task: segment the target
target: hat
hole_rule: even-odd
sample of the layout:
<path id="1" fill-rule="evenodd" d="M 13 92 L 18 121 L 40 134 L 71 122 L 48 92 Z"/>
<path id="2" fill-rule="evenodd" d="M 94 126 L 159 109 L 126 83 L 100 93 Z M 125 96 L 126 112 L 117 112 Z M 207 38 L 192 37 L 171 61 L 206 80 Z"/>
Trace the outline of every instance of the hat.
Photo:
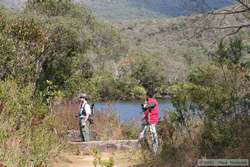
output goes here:
<path id="1" fill-rule="evenodd" d="M 83 93 L 82 92 L 79 96 L 79 98 L 83 98 L 87 99 L 88 98 L 87 94 Z"/>

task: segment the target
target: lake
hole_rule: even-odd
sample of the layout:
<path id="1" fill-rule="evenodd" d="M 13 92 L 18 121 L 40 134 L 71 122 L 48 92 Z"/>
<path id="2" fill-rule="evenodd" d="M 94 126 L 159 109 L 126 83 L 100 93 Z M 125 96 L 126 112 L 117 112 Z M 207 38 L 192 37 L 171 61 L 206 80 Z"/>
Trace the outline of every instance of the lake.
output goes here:
<path id="1" fill-rule="evenodd" d="M 120 121 L 124 122 L 140 120 L 142 115 L 141 104 L 144 102 L 142 101 L 134 101 L 132 102 L 117 102 L 105 103 L 99 102 L 101 103 L 95 103 L 95 109 L 97 110 L 106 111 L 111 109 L 113 111 L 119 116 Z M 164 113 L 168 111 L 173 111 L 174 109 L 173 105 L 172 104 L 169 100 L 163 101 L 165 100 L 161 100 L 160 102 L 159 100 L 159 108 L 160 112 L 159 115 L 161 118 L 165 115 Z"/>

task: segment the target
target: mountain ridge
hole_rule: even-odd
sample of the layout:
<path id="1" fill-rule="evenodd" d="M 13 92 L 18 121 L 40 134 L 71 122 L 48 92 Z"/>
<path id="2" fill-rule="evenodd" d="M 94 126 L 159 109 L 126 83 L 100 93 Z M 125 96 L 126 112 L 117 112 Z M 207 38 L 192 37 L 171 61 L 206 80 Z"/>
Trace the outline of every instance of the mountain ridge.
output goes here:
<path id="1" fill-rule="evenodd" d="M 193 13 L 202 13 L 206 12 L 210 10 L 218 9 L 233 4 L 233 0 L 204 0 L 200 1 L 186 0 L 118 0 L 120 1 L 114 0 L 76 0 L 76 2 L 86 5 L 89 8 L 98 16 L 110 20 L 128 20 L 136 18 L 136 19 L 145 18 L 151 18 L 172 17 L 189 15 Z"/>
<path id="2" fill-rule="evenodd" d="M 185 15 L 189 15 L 193 13 L 199 13 L 206 12 L 210 10 L 222 8 L 229 5 L 233 4 L 233 0 L 204 0 L 200 1 L 188 0 L 72 0 L 76 3 L 82 4 L 86 6 L 93 11 L 97 17 L 103 18 L 109 20 L 123 20 L 153 18 L 161 18 L 181 16 Z M 5 0 L 0 0 L 0 4 L 8 7 L 12 9 L 16 9 L 22 7 L 26 0 L 11 0 L 13 1 Z"/>

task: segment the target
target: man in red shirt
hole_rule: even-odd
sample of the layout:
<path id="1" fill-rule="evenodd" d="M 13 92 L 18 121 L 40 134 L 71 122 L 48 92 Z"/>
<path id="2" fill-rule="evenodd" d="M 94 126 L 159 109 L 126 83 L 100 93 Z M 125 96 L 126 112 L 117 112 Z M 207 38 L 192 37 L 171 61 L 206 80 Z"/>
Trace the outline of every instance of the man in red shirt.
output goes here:
<path id="1" fill-rule="evenodd" d="M 158 103 L 156 99 L 155 99 L 151 93 L 147 93 L 146 100 L 142 107 L 144 111 L 144 119 L 145 123 L 143 123 L 142 128 L 142 130 L 140 134 L 140 139 L 144 138 L 144 134 L 147 128 L 149 127 L 152 137 L 153 142 L 155 145 L 155 147 L 153 151 L 156 152 L 158 147 L 158 138 L 156 128 L 156 124 L 158 123 L 159 119 L 159 114 Z"/>

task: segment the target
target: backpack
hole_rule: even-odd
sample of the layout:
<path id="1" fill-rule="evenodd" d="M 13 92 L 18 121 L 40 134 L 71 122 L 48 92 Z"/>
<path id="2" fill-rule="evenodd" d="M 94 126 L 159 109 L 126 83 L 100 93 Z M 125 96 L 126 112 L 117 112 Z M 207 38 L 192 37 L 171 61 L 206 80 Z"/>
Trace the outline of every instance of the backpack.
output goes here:
<path id="1" fill-rule="evenodd" d="M 95 109 L 94 108 L 95 104 L 91 104 L 90 106 L 91 112 L 91 114 L 90 114 L 88 119 L 92 125 L 94 123 L 94 119 L 93 118 Z M 86 116 L 85 107 L 84 105 L 83 108 L 83 112 L 82 110 L 80 114 L 79 112 L 79 116 L 84 115 L 82 116 Z M 81 113 L 82 113 L 82 114 L 81 115 Z"/>
<path id="2" fill-rule="evenodd" d="M 91 104 L 90 107 L 91 109 L 91 113 L 88 119 L 90 122 L 90 124 L 93 124 L 94 122 L 94 117 L 93 119 L 95 111 L 95 110 L 94 106 L 95 108 L 95 104 Z"/>

